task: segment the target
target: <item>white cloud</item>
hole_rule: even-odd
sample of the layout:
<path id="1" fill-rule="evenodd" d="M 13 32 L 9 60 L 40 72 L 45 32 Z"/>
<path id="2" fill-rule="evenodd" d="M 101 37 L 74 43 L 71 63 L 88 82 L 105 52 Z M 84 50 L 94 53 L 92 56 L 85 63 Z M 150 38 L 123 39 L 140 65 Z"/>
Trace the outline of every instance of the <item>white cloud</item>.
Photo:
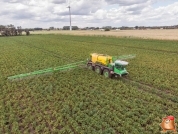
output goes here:
<path id="1" fill-rule="evenodd" d="M 62 4 L 66 2 L 66 0 L 51 0 L 52 3 L 57 4 Z"/>
<path id="2" fill-rule="evenodd" d="M 89 0 L 74 0 L 70 2 L 71 7 L 72 19 L 72 23 L 80 27 L 91 26 L 98 26 L 100 27 L 108 25 L 120 27 L 118 26 L 124 26 L 149 25 L 147 26 L 156 25 L 176 25 L 178 17 L 178 2 L 173 2 L 168 5 L 158 7 L 154 7 L 153 4 L 160 2 L 164 2 L 164 0 Z M 21 25 L 23 27 L 42 27 L 47 28 L 51 26 L 58 27 L 62 27 L 65 25 L 69 25 L 69 10 L 67 7 L 70 3 L 65 0 L 22 0 L 24 1 L 18 0 L 0 0 L 0 5 L 4 5 L 0 9 L 0 16 L 1 14 L 0 24 L 5 25 L 9 24 L 13 24 L 17 26 Z"/>
<path id="3" fill-rule="evenodd" d="M 127 6 L 135 4 L 145 3 L 146 2 L 150 0 L 107 0 L 105 1 L 109 4 L 118 4 L 122 6 Z"/>
<path id="4" fill-rule="evenodd" d="M 107 19 L 106 15 L 107 17 L 107 11 L 102 9 L 100 9 L 98 10 L 94 13 L 94 20 L 95 18 L 98 19 L 103 19 L 101 20 L 106 19 Z"/>

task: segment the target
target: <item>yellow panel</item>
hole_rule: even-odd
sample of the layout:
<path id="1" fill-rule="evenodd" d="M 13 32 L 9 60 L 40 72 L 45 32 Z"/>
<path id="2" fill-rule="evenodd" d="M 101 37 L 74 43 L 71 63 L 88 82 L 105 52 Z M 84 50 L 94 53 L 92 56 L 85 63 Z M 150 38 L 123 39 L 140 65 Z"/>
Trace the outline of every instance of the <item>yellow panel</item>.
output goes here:
<path id="1" fill-rule="evenodd" d="M 104 65 L 108 65 L 108 63 L 112 63 L 112 57 L 107 55 L 100 54 L 94 53 L 93 53 L 89 56 L 91 56 L 91 61 L 94 63 L 98 62 Z"/>

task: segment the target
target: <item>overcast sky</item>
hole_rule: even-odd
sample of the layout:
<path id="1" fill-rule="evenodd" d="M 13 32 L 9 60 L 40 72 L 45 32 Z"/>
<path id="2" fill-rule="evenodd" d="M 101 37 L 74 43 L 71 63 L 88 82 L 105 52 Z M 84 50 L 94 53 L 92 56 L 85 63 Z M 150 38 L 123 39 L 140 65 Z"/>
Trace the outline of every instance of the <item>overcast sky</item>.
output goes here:
<path id="1" fill-rule="evenodd" d="M 114 27 L 129 26 L 153 26 L 174 25 L 178 25 L 178 0 L 70 0 L 70 2 L 67 0 L 0 0 L 0 25 L 5 25 L 12 24 L 16 26 L 22 26 L 22 28 L 32 28 L 37 27 L 48 28 L 53 26 L 57 28 L 61 28 L 64 26 L 69 25 L 69 9 L 65 7 L 69 6 L 69 2 L 71 6 L 72 22 L 72 26 L 85 27 L 90 27 L 94 26 L 95 27 L 110 26 Z"/>

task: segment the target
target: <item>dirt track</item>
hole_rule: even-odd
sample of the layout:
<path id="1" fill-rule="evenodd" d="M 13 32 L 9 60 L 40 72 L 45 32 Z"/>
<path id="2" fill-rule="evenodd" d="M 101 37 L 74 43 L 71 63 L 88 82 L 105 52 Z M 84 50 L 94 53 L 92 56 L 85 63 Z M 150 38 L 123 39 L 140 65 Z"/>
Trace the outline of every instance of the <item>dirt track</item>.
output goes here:
<path id="1" fill-rule="evenodd" d="M 145 38 L 153 39 L 170 40 L 178 40 L 178 29 L 168 30 L 161 29 L 159 30 L 120 30 L 116 31 L 116 30 L 109 31 L 89 30 L 67 31 L 62 30 L 56 31 L 39 31 L 29 32 L 32 34 L 64 34 L 81 35 L 90 35 L 101 36 L 99 35 L 110 36 L 124 37 L 135 38 L 142 38 L 147 39 Z"/>

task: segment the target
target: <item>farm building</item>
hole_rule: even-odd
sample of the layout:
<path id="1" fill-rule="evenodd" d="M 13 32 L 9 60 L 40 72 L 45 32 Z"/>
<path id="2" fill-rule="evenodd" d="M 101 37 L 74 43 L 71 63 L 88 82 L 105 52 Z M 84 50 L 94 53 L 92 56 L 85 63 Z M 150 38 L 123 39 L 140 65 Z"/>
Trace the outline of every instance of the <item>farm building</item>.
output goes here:
<path id="1" fill-rule="evenodd" d="M 65 26 L 64 25 L 63 30 L 70 30 L 70 26 Z M 78 30 L 79 29 L 78 26 L 72 26 L 72 30 Z"/>

